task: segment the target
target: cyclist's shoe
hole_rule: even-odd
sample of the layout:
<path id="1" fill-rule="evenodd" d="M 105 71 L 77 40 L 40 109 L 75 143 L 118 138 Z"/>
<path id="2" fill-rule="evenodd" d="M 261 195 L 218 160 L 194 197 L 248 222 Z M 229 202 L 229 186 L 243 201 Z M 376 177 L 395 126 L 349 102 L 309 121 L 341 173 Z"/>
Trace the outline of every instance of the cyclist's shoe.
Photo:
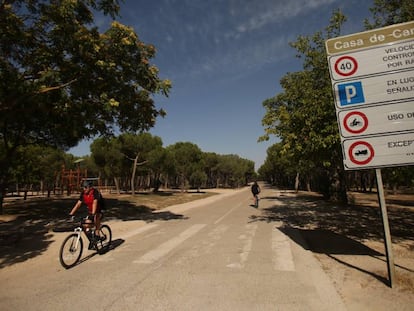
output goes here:
<path id="1" fill-rule="evenodd" d="M 91 237 L 89 245 L 88 250 L 96 250 L 96 243 L 104 241 L 107 238 L 104 236 L 100 236 L 92 235 L 92 237 Z"/>
<path id="2" fill-rule="evenodd" d="M 88 249 L 89 250 L 96 250 L 96 248 L 95 243 L 91 241 L 89 244 Z"/>

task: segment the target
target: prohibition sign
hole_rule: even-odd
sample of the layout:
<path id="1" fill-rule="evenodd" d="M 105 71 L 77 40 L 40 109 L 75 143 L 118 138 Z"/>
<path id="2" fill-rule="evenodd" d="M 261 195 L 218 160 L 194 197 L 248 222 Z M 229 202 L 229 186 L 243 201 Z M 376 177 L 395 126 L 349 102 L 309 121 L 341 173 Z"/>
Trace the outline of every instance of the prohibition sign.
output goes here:
<path id="1" fill-rule="evenodd" d="M 334 67 L 335 71 L 338 75 L 345 76 L 345 77 L 350 76 L 354 74 L 358 68 L 358 64 L 355 58 L 354 58 L 350 56 L 343 56 L 338 59 L 335 63 Z"/>
<path id="2" fill-rule="evenodd" d="M 372 146 L 368 142 L 362 141 L 356 141 L 349 147 L 348 154 L 351 161 L 355 164 L 359 165 L 363 165 L 367 164 L 373 159 L 374 155 L 374 150 Z M 355 157 L 360 156 L 363 158 L 360 160 Z M 355 152 L 354 151 L 356 147 L 360 147 Z"/>
<path id="3" fill-rule="evenodd" d="M 353 134 L 359 134 L 363 132 L 367 129 L 368 125 L 368 120 L 367 116 L 363 113 L 358 111 L 354 111 L 349 113 L 345 116 L 345 117 L 343 121 L 344 128 L 349 132 Z M 354 119 L 350 122 L 347 121 L 352 117 L 354 117 Z M 351 128 L 355 126 L 355 129 Z M 359 124 L 362 123 L 362 125 Z"/>

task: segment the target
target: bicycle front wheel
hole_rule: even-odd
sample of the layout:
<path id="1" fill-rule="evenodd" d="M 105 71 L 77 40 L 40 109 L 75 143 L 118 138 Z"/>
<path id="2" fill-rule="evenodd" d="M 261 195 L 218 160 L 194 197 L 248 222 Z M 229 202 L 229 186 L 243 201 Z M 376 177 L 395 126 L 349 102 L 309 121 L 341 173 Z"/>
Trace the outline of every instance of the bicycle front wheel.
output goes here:
<path id="1" fill-rule="evenodd" d="M 64 268 L 68 269 L 76 265 L 81 257 L 83 250 L 83 240 L 77 233 L 73 233 L 68 236 L 64 240 L 60 249 L 59 259 L 61 264 Z"/>

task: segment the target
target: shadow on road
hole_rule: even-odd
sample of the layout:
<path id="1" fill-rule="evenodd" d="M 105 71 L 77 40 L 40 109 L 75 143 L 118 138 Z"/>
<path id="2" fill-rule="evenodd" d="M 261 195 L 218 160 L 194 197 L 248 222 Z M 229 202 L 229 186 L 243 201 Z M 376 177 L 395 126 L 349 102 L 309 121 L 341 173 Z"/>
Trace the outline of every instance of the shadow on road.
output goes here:
<path id="1" fill-rule="evenodd" d="M 272 196 L 263 197 L 262 200 L 267 202 L 260 215 L 251 215 L 251 221 L 279 222 L 279 229 L 300 246 L 315 253 L 325 254 L 337 262 L 370 275 L 388 285 L 388 280 L 382 276 L 345 262 L 337 257 L 337 255 L 357 255 L 370 256 L 382 261 L 385 255 L 363 244 L 365 240 L 377 241 L 383 243 L 383 227 L 379 207 L 356 205 L 340 205 L 325 201 L 320 197 L 308 195 L 301 193 L 295 196 L 291 193 L 282 193 Z M 406 208 L 388 208 L 388 214 L 392 238 L 395 243 L 406 241 L 414 239 L 414 212 Z M 405 267 L 400 267 L 407 270 Z"/>
<path id="2" fill-rule="evenodd" d="M 115 239 L 117 240 L 113 240 L 109 246 L 104 249 L 101 253 L 99 253 L 95 251 L 84 257 L 79 260 L 76 265 L 67 269 L 72 269 L 81 264 L 88 261 L 89 260 L 97 255 L 104 255 L 109 252 L 113 250 L 121 245 L 126 241 L 122 239 Z"/>
<path id="3" fill-rule="evenodd" d="M 354 240 L 327 230 L 308 230 L 298 229 L 287 226 L 277 228 L 297 244 L 307 250 L 309 250 L 315 253 L 325 254 L 332 259 L 346 266 L 367 274 L 377 279 L 384 284 L 388 284 L 388 280 L 382 276 L 348 263 L 334 256 L 337 255 L 363 255 L 377 258 L 377 256 L 384 256 L 375 250 L 370 248 L 363 244 Z"/>
<path id="4" fill-rule="evenodd" d="M 73 231 L 73 224 L 70 224 L 65 227 L 64 223 L 68 220 L 68 214 L 75 202 L 77 198 L 64 198 L 54 199 L 40 198 L 8 205 L 4 209 L 4 213 L 0 219 L 0 268 L 22 262 L 40 255 L 45 252 L 54 241 L 53 234 L 49 231 Z M 157 220 L 166 221 L 180 219 L 185 219 L 183 215 L 177 214 L 167 211 L 159 212 L 147 206 L 134 204 L 126 200 L 110 198 L 106 200 L 107 211 L 105 213 L 104 220 L 117 219 L 124 221 L 141 220 L 149 223 Z M 82 212 L 86 214 L 86 208 L 84 208 L 77 214 L 82 217 Z M 113 233 L 116 238 L 116 232 Z"/>
<path id="5" fill-rule="evenodd" d="M 280 195 L 263 197 L 262 200 L 268 203 L 260 216 L 252 216 L 252 220 L 272 222 L 281 221 L 290 227 L 308 230 L 326 230 L 345 237 L 361 242 L 365 240 L 383 241 L 383 228 L 380 209 L 376 207 L 357 205 L 341 205 L 325 201 L 320 197 L 307 195 L 303 193 L 296 196 L 282 194 Z M 388 208 L 388 214 L 392 237 L 395 242 L 410 240 L 414 240 L 414 211 L 406 208 Z"/>

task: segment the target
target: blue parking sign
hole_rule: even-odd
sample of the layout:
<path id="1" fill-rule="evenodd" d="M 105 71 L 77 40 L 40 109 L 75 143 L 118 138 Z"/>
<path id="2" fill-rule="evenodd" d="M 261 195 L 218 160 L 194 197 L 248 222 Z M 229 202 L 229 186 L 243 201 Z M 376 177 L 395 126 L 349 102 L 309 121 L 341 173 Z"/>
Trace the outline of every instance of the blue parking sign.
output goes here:
<path id="1" fill-rule="evenodd" d="M 363 84 L 359 81 L 356 82 L 346 83 L 338 85 L 338 91 L 340 102 L 340 106 L 344 106 L 356 104 L 364 103 L 365 101 L 362 85 Z"/>

